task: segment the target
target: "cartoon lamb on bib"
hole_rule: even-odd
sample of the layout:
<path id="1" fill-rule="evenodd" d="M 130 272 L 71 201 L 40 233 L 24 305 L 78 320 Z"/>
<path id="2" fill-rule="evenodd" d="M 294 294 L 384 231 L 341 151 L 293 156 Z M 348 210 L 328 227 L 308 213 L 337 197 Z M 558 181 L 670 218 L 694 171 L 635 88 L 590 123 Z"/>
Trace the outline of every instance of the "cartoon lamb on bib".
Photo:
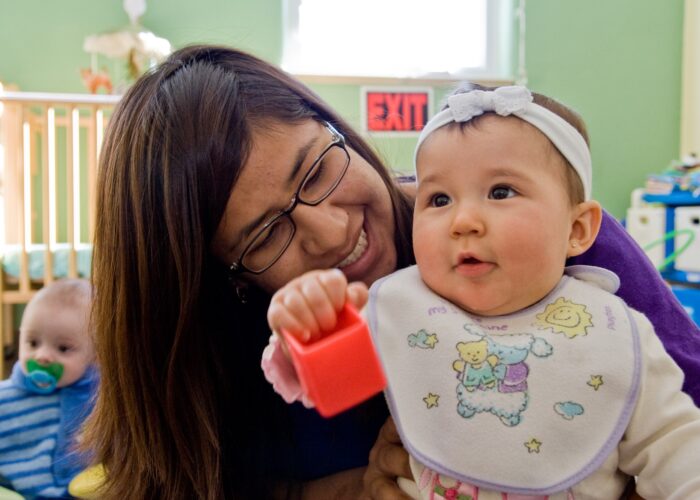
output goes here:
<path id="1" fill-rule="evenodd" d="M 500 418 L 501 422 L 507 426 L 516 426 L 521 420 L 521 414 L 528 406 L 527 377 L 530 370 L 525 361 L 531 352 L 535 356 L 544 358 L 552 354 L 552 346 L 543 339 L 529 334 L 501 334 L 494 336 L 475 332 L 472 325 L 463 325 L 469 333 L 466 341 L 457 343 L 456 348 L 460 356 L 452 365 L 460 382 L 456 387 L 458 402 L 457 411 L 463 418 L 470 418 L 480 412 L 489 412 Z"/>

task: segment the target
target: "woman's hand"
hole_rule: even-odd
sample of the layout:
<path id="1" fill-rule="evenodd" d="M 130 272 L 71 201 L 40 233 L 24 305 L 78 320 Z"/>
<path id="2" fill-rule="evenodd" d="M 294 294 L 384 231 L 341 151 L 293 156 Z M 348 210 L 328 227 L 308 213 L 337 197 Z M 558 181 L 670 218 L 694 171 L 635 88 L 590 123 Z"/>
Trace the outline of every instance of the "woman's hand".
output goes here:
<path id="1" fill-rule="evenodd" d="M 393 420 L 390 416 L 381 428 L 378 438 L 369 454 L 369 463 L 363 478 L 364 491 L 360 498 L 364 500 L 399 499 L 410 499 L 410 497 L 400 489 L 397 483 L 397 477 L 412 478 L 409 462 L 408 454 L 403 447 Z"/>

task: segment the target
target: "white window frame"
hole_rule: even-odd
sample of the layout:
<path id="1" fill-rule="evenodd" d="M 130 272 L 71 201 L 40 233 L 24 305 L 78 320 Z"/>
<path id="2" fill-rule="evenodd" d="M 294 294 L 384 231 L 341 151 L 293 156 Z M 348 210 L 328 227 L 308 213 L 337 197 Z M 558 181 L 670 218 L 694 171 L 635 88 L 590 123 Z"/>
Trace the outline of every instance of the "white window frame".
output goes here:
<path id="1" fill-rule="evenodd" d="M 283 53 L 281 66 L 288 72 L 302 76 L 317 76 L 331 78 L 337 77 L 347 79 L 368 77 L 375 80 L 384 79 L 458 80 L 507 81 L 514 79 L 514 59 L 515 54 L 514 43 L 514 32 L 516 22 L 514 0 L 486 0 L 487 18 L 487 38 L 486 65 L 480 68 L 465 68 L 452 72 L 426 73 L 419 75 L 389 74 L 376 75 L 327 73 L 323 71 L 321 64 L 310 70 L 308 63 L 302 66 L 300 62 L 303 56 L 300 51 L 298 32 L 299 22 L 299 6 L 303 0 L 282 0 L 283 18 Z M 352 0 L 347 0 L 348 8 L 352 8 Z M 439 46 L 434 50 L 442 50 Z"/>

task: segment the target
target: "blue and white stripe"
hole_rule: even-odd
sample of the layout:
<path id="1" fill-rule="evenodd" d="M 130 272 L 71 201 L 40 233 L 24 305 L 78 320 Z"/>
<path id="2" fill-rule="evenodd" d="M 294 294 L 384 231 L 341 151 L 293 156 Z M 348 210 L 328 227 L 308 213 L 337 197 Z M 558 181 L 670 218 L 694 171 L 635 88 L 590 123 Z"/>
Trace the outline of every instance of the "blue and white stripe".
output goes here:
<path id="1" fill-rule="evenodd" d="M 19 493 L 30 496 L 61 497 L 67 495 L 66 488 L 57 486 L 52 469 L 53 456 L 56 446 L 61 416 L 60 398 L 57 392 L 46 395 L 35 394 L 17 386 L 11 379 L 0 382 L 0 474 L 6 478 Z"/>

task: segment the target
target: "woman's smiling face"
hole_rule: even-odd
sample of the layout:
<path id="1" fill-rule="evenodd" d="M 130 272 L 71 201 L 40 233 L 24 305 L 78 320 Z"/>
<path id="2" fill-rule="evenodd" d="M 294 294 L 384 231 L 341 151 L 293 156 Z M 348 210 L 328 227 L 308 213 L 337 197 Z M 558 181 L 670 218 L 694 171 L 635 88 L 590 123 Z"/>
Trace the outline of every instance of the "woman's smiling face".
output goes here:
<path id="1" fill-rule="evenodd" d="M 240 276 L 271 293 L 293 278 L 309 270 L 338 267 L 344 272 L 350 281 L 362 281 L 369 285 L 379 278 L 395 270 L 397 263 L 397 254 L 394 241 L 395 224 L 390 195 L 382 179 L 372 166 L 351 148 L 346 147 L 351 161 L 344 177 L 330 196 L 316 206 L 298 204 L 290 215 L 297 228 L 290 245 L 274 265 L 260 275 L 245 273 Z M 270 217 L 289 206 L 290 201 L 312 164 L 334 138 L 323 123 L 309 119 L 295 124 L 272 122 L 254 129 L 250 154 L 232 191 L 225 211 L 213 241 L 213 253 L 224 263 L 229 264 L 239 259 L 245 247 Z"/>

